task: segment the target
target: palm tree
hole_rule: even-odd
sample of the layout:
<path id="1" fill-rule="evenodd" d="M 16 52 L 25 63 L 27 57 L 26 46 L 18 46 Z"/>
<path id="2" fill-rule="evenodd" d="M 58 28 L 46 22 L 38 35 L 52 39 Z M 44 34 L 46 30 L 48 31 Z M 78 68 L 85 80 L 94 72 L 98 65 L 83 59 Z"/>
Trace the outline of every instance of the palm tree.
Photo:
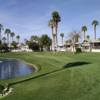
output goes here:
<path id="1" fill-rule="evenodd" d="M 48 25 L 51 29 L 52 31 L 52 33 L 53 35 L 54 23 L 53 19 L 50 19 L 48 23 Z"/>
<path id="2" fill-rule="evenodd" d="M 62 45 L 63 47 L 63 43 L 64 33 L 61 33 L 60 35 L 62 39 Z"/>
<path id="3" fill-rule="evenodd" d="M 61 18 L 58 12 L 56 11 L 55 10 L 52 14 L 52 18 L 54 22 L 55 29 L 56 39 L 56 45 L 58 45 L 57 33 L 58 29 L 58 24 L 61 20 Z"/>
<path id="4" fill-rule="evenodd" d="M 100 24 L 99 23 L 97 20 L 93 20 L 92 24 L 94 28 L 94 38 L 96 41 L 96 26 Z"/>
<path id="5" fill-rule="evenodd" d="M 84 33 L 84 41 L 86 39 L 86 35 L 87 27 L 86 26 L 82 26 L 82 30 Z"/>
<path id="6" fill-rule="evenodd" d="M 11 30 L 10 29 L 6 29 L 5 32 L 5 33 L 7 36 L 7 42 L 9 46 L 9 36 L 11 32 Z"/>
<path id="7" fill-rule="evenodd" d="M 1 31 L 3 30 L 3 26 L 4 25 L 0 24 L 0 42 L 2 37 L 1 36 Z"/>
<path id="8" fill-rule="evenodd" d="M 53 34 L 54 34 L 54 23 L 53 19 L 50 19 L 48 23 L 48 25 L 51 29 L 52 33 L 52 50 L 54 48 L 54 44 L 55 38 Z"/>
<path id="9" fill-rule="evenodd" d="M 18 35 L 17 34 L 16 38 L 18 42 L 19 45 L 19 42 L 20 36 Z"/>
<path id="10" fill-rule="evenodd" d="M 2 39 L 5 44 L 6 42 L 6 37 L 3 37 Z"/>
<path id="11" fill-rule="evenodd" d="M 13 37 L 14 39 L 15 33 L 13 32 L 11 32 L 10 35 L 12 38 L 12 43 L 13 41 Z"/>

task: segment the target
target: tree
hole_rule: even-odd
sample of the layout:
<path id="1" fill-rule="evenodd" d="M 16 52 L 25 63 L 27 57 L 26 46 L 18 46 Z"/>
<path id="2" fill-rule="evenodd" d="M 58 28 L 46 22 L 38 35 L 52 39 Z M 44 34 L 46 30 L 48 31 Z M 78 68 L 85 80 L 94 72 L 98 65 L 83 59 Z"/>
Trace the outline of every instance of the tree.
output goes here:
<path id="1" fill-rule="evenodd" d="M 5 33 L 7 36 L 7 43 L 9 47 L 9 36 L 11 32 L 11 30 L 10 29 L 6 29 L 5 32 Z"/>
<path id="2" fill-rule="evenodd" d="M 39 37 L 35 35 L 33 35 L 32 37 L 31 35 L 30 41 L 37 42 L 39 41 Z"/>
<path id="3" fill-rule="evenodd" d="M 90 39 L 90 35 L 87 35 L 86 37 L 89 42 Z"/>
<path id="4" fill-rule="evenodd" d="M 27 41 L 27 43 L 30 49 L 34 50 L 35 51 L 39 51 L 39 44 L 35 42 L 31 41 Z"/>
<path id="5" fill-rule="evenodd" d="M 53 42 L 54 44 L 53 50 L 56 51 L 56 34 L 53 34 L 54 40 Z"/>
<path id="6" fill-rule="evenodd" d="M 45 34 L 41 36 L 40 40 L 42 45 L 44 49 L 49 50 L 50 50 L 51 42 L 50 36 L 49 38 L 48 35 Z"/>
<path id="7" fill-rule="evenodd" d="M 56 47 L 58 44 L 58 40 L 57 36 L 58 30 L 58 24 L 61 20 L 61 18 L 58 12 L 56 11 L 55 10 L 52 14 L 52 18 L 54 22 L 55 29 L 56 39 Z"/>
<path id="8" fill-rule="evenodd" d="M 74 53 L 76 48 L 75 49 L 75 45 L 79 40 L 80 36 L 80 32 L 74 31 L 70 33 L 69 36 L 72 43 L 71 42 L 72 48 L 73 53 Z"/>
<path id="9" fill-rule="evenodd" d="M 9 48 L 7 43 L 4 43 L 0 44 L 0 52 L 9 52 Z"/>
<path id="10" fill-rule="evenodd" d="M 2 39 L 4 44 L 5 42 L 6 44 L 6 37 L 4 37 Z"/>
<path id="11" fill-rule="evenodd" d="M 0 42 L 1 40 L 2 36 L 1 38 L 1 33 L 3 29 L 3 25 L 1 23 L 0 26 Z"/>
<path id="12" fill-rule="evenodd" d="M 71 38 L 70 40 L 69 38 L 67 41 L 66 39 L 66 44 L 71 44 L 72 42 Z"/>
<path id="13" fill-rule="evenodd" d="M 55 42 L 54 31 L 54 23 L 53 19 L 50 19 L 48 23 L 48 25 L 51 29 L 52 33 L 52 51 L 55 46 Z"/>
<path id="14" fill-rule="evenodd" d="M 63 43 L 64 33 L 61 33 L 60 35 L 62 39 L 62 45 L 63 47 Z"/>
<path id="15" fill-rule="evenodd" d="M 87 27 L 86 26 L 82 26 L 82 30 L 84 33 L 84 41 L 86 39 L 86 35 Z"/>
<path id="16" fill-rule="evenodd" d="M 11 32 L 10 35 L 12 38 L 12 43 L 13 41 L 13 37 L 14 39 L 15 33 L 13 32 Z"/>
<path id="17" fill-rule="evenodd" d="M 16 37 L 18 43 L 19 45 L 20 36 L 18 34 Z"/>
<path id="18" fill-rule="evenodd" d="M 3 43 L 2 46 L 3 53 L 4 52 L 9 52 L 9 48 L 7 43 Z"/>
<path id="19" fill-rule="evenodd" d="M 79 32 L 75 32 L 74 36 L 75 42 L 75 43 L 79 42 L 80 34 Z"/>
<path id="20" fill-rule="evenodd" d="M 96 28 L 98 24 L 99 26 L 99 22 L 97 20 L 93 20 L 92 24 L 94 28 L 94 38 L 96 41 Z"/>
<path id="21" fill-rule="evenodd" d="M 12 41 L 11 45 L 12 45 L 14 49 L 17 49 L 19 47 L 17 45 L 19 44 L 15 41 Z"/>
<path id="22" fill-rule="evenodd" d="M 28 45 L 28 39 L 25 38 L 24 40 L 24 44 L 27 45 Z"/>

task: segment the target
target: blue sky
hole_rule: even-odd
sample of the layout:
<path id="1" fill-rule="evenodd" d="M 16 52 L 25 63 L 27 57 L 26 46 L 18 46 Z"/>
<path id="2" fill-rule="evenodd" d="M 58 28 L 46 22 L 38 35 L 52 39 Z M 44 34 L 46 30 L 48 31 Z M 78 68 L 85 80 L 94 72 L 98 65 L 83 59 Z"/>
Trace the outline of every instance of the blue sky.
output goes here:
<path id="1" fill-rule="evenodd" d="M 23 41 L 25 38 L 29 38 L 31 35 L 35 35 L 48 34 L 50 37 L 51 35 L 51 31 L 49 27 L 48 26 L 48 21 L 51 17 L 51 13 L 56 10 L 57 11 L 60 13 L 61 17 L 61 21 L 59 24 L 58 36 L 61 32 L 65 33 L 65 40 L 68 36 L 68 33 L 74 30 L 80 31 L 82 26 L 85 25 L 88 27 L 87 35 L 88 33 L 93 39 L 93 28 L 91 24 L 94 19 L 98 20 L 100 23 L 100 0 L 0 0 L 0 23 L 4 25 L 5 28 L 9 28 L 17 34 L 19 34 Z M 100 26 L 98 26 L 97 29 L 97 36 L 100 37 Z M 60 37 L 59 38 L 60 40 Z"/>

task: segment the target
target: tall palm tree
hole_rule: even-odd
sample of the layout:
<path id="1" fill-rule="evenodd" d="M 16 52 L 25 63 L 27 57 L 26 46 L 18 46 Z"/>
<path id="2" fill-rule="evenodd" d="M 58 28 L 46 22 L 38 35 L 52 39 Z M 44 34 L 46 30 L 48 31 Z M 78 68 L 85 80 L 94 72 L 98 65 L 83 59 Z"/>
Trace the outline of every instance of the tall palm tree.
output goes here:
<path id="1" fill-rule="evenodd" d="M 48 25 L 51 29 L 52 31 L 52 35 L 54 32 L 53 31 L 54 27 L 54 23 L 53 19 L 50 19 L 48 23 Z"/>
<path id="2" fill-rule="evenodd" d="M 96 41 L 96 28 L 98 24 L 99 26 L 99 22 L 97 20 L 93 20 L 92 24 L 94 28 L 94 38 Z"/>
<path id="3" fill-rule="evenodd" d="M 48 25 L 51 29 L 52 33 L 52 50 L 54 47 L 54 43 L 55 39 L 54 34 L 54 23 L 53 19 L 50 19 L 48 23 Z"/>
<path id="4" fill-rule="evenodd" d="M 62 39 L 62 45 L 63 47 L 63 43 L 64 33 L 61 33 L 60 35 Z"/>
<path id="5" fill-rule="evenodd" d="M 61 18 L 59 14 L 59 12 L 55 11 L 52 13 L 52 18 L 54 22 L 55 29 L 56 39 L 56 45 L 58 45 L 57 32 L 58 34 L 57 30 L 58 32 L 58 24 L 61 20 Z"/>
<path id="6" fill-rule="evenodd" d="M 87 27 L 86 26 L 82 26 L 82 30 L 84 33 L 84 41 L 86 39 L 86 35 Z"/>
<path id="7" fill-rule="evenodd" d="M 18 35 L 17 34 L 16 38 L 18 42 L 19 45 L 19 42 L 20 36 Z"/>
<path id="8" fill-rule="evenodd" d="M 7 36 L 7 43 L 9 47 L 9 36 L 11 32 L 11 30 L 10 29 L 6 29 L 5 32 L 5 33 Z"/>
<path id="9" fill-rule="evenodd" d="M 3 37 L 2 39 L 5 44 L 6 42 L 6 37 Z"/>
<path id="10" fill-rule="evenodd" d="M 12 38 L 12 43 L 13 41 L 13 37 L 14 39 L 15 33 L 13 32 L 11 32 L 10 35 Z"/>
<path id="11" fill-rule="evenodd" d="M 1 31 L 3 30 L 3 26 L 4 25 L 0 24 L 0 42 L 2 37 L 1 36 Z"/>

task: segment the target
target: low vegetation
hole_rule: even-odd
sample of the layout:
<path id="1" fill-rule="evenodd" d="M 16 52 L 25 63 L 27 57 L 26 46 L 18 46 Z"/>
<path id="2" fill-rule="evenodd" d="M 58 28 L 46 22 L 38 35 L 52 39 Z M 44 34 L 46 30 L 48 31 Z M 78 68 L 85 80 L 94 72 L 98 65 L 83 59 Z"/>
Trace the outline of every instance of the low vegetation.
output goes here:
<path id="1" fill-rule="evenodd" d="M 13 86 L 13 92 L 9 95 L 8 96 L 3 98 L 3 100 L 34 100 L 32 99 L 39 100 L 99 100 L 100 98 L 100 67 L 99 69 L 100 64 L 99 57 L 100 59 L 100 54 L 98 53 L 86 53 L 74 54 L 62 52 L 56 53 L 58 52 L 44 52 L 40 53 L 34 52 L 36 53 L 4 53 L 0 54 L 0 59 L 5 58 L 15 58 L 19 59 L 24 60 L 29 63 L 35 64 L 40 69 L 39 71 L 29 75 L 12 79 L 4 80 L 0 80 L 0 84 L 2 85 L 6 83 L 12 84 L 11 85 L 12 88 Z"/>

